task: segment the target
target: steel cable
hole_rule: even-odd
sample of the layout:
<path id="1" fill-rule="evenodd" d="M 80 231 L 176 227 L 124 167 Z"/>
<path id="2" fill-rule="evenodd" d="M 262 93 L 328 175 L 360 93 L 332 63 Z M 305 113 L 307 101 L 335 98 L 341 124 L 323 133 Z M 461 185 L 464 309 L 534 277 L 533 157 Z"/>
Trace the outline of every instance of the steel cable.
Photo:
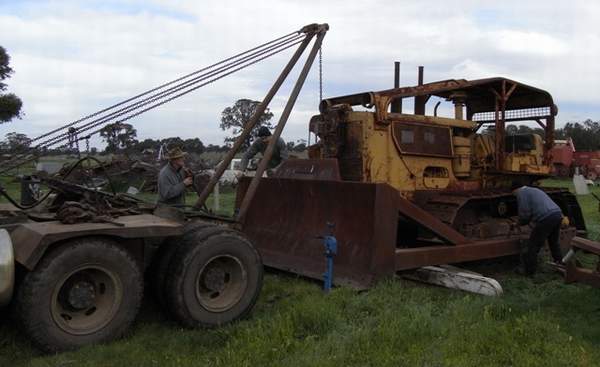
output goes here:
<path id="1" fill-rule="evenodd" d="M 277 50 L 277 53 L 299 43 L 300 41 L 288 44 L 283 43 L 258 52 L 249 57 L 230 63 L 218 69 L 206 74 L 201 75 L 191 80 L 179 84 L 164 91 L 152 95 L 144 99 L 129 105 L 116 111 L 89 122 L 78 127 L 76 133 L 80 133 L 87 130 L 85 128 L 96 123 L 108 121 L 130 112 L 147 104 L 146 102 L 151 102 L 167 96 L 214 76 L 226 71 L 245 62 L 249 62 L 253 59 L 273 50 Z M 54 137 L 48 139 L 32 148 L 37 149 L 44 148 L 47 143 L 54 144 L 56 139 L 63 137 L 67 137 L 73 133 L 66 132 Z M 304 37 L 293 39 L 296 41 Z M 273 52 L 270 56 L 274 54 Z"/>
<path id="2" fill-rule="evenodd" d="M 141 112 L 126 118 L 126 120 L 149 110 L 213 82 L 253 64 L 266 58 L 274 55 L 302 42 L 306 35 L 298 35 L 273 44 L 275 41 L 270 42 L 272 45 L 265 49 L 253 53 L 239 60 L 234 61 L 208 73 L 198 76 L 193 79 L 179 84 L 161 92 L 157 93 L 137 102 L 75 128 L 77 134 L 86 131 L 99 125 L 131 112 L 148 104 L 154 102 L 193 85 L 247 62 L 247 64 L 234 70 L 191 89 L 153 107 L 145 109 Z M 73 134 L 71 132 L 66 132 L 47 139 L 34 147 L 28 149 L 27 153 L 34 151 L 39 151 L 54 145 L 66 139 Z M 4 173 L 19 166 L 35 159 L 35 157 L 23 160 L 23 156 L 5 162 L 5 168 L 0 171 L 0 173 Z M 73 125 L 73 122 L 60 129 L 56 129 L 52 131 L 57 132 L 65 128 Z M 259 57 L 270 51 L 274 51 L 263 57 Z M 43 135 L 48 137 L 52 132 Z M 167 85 L 173 83 L 165 83 L 163 87 Z M 185 79 L 185 77 L 177 79 L 180 80 Z M 77 121 L 80 123 L 83 119 Z M 159 87 L 152 90 L 160 89 Z M 136 99 L 132 98 L 129 101 Z M 230 58 L 226 60 L 234 59 Z"/>
<path id="3" fill-rule="evenodd" d="M 123 122 L 150 110 L 216 81 L 226 76 L 252 65 L 298 44 L 301 43 L 305 36 L 302 36 L 290 39 L 295 42 L 286 44 L 287 40 L 269 48 L 253 54 L 253 56 L 227 64 L 227 67 L 222 67 L 216 71 L 195 78 L 191 81 L 185 82 L 170 88 L 166 91 L 155 94 L 142 100 L 105 116 L 87 123 L 75 129 L 77 134 L 79 134 L 86 131 L 150 104 L 189 87 L 190 89 L 149 107 L 118 121 Z M 54 145 L 69 138 L 74 133 L 70 132 L 66 132 L 54 137 L 48 139 L 29 149 L 29 151 L 39 151 Z M 4 173 L 21 165 L 36 159 L 35 155 L 29 158 L 20 157 L 14 160 L 5 162 L 6 166 L 0 172 Z M 219 76 L 197 86 L 193 85 L 219 74 Z M 241 66 L 221 75 L 220 74 L 228 70 L 245 63 L 247 64 Z M 86 138 L 99 132 L 101 128 L 86 136 Z M 261 56 L 270 51 L 266 56 Z"/>
<path id="4" fill-rule="evenodd" d="M 241 56 L 266 46 L 291 37 L 292 38 L 296 37 L 300 34 L 296 31 L 280 37 L 228 58 L 178 78 L 168 82 L 120 102 L 106 108 L 67 124 L 39 136 L 33 139 L 32 142 L 37 141 L 56 132 L 69 127 L 105 112 L 137 99 L 148 94 L 188 78 L 192 76 L 213 68 L 216 66 L 237 58 Z"/>

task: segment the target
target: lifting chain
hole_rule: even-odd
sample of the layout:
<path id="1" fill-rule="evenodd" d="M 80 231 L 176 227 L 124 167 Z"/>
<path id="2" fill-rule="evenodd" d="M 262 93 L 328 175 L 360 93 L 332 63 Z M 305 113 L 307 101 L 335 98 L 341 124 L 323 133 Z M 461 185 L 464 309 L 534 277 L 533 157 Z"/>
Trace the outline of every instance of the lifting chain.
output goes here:
<path id="1" fill-rule="evenodd" d="M 323 78 L 322 57 L 322 44 L 319 50 L 319 105 L 323 98 L 323 84 L 322 80 Z M 311 146 L 311 134 L 310 129 L 308 133 L 307 146 Z"/>
<path id="2" fill-rule="evenodd" d="M 322 45 L 319 49 L 319 97 L 320 97 L 319 101 L 320 103 L 323 99 L 323 97 L 322 88 L 323 90 L 322 83 Z"/>
<path id="3" fill-rule="evenodd" d="M 77 134 L 77 129 L 76 129 L 72 127 L 68 129 L 68 137 L 69 149 L 73 149 L 74 148 L 74 146 L 77 151 L 77 155 L 78 159 L 81 159 L 81 155 L 79 145 L 79 140 Z"/>

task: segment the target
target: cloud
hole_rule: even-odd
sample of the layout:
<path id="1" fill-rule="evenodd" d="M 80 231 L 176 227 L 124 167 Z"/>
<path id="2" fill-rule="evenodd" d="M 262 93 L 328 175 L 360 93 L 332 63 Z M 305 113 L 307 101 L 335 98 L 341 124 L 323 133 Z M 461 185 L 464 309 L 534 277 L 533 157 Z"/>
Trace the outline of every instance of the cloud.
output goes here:
<path id="1" fill-rule="evenodd" d="M 600 96 L 596 92 L 600 79 L 600 45 L 596 22 L 600 12 L 600 5 L 578 0 L 550 5 L 539 0 L 481 4 L 470 0 L 416 2 L 387 0 L 366 2 L 357 0 L 320 2 L 313 0 L 242 2 L 201 2 L 177 0 L 69 1 L 60 2 L 28 1 L 0 4 L 0 34 L 4 35 L 2 42 L 12 57 L 11 64 L 16 74 L 8 80 L 9 88 L 23 99 L 26 114 L 23 120 L 0 126 L 0 135 L 16 130 L 36 135 L 157 85 L 314 22 L 328 22 L 331 27 L 323 47 L 324 96 L 333 96 L 392 87 L 393 61 L 402 61 L 402 85 L 415 85 L 417 65 L 425 65 L 425 81 L 453 78 L 473 79 L 496 76 L 509 77 L 550 91 L 561 108 L 558 123 L 584 116 L 597 119 Z M 225 134 L 217 128 L 221 111 L 239 98 L 262 99 L 291 55 L 291 51 L 251 67 L 131 121 L 141 138 L 169 136 L 198 137 L 208 143 L 221 143 Z M 308 118 L 318 112 L 318 74 L 315 63 L 283 135 L 288 140 L 306 139 Z M 291 80 L 283 88 L 271 107 L 277 121 L 292 85 Z"/>
<path id="2" fill-rule="evenodd" d="M 495 35 L 497 38 L 496 46 L 499 52 L 513 54 L 517 57 L 520 55 L 530 55 L 547 57 L 558 56 L 566 54 L 568 50 L 567 45 L 560 40 L 551 36 L 535 32 L 527 32 L 512 30 L 502 30 Z"/>

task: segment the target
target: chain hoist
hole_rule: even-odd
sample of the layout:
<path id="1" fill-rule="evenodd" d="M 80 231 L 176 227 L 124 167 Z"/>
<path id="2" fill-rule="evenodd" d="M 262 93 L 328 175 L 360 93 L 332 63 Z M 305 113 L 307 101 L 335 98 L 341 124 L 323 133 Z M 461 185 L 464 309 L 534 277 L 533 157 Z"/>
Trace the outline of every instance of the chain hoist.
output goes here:
<path id="1" fill-rule="evenodd" d="M 322 56 L 322 45 L 319 49 L 319 64 L 318 68 L 319 76 L 319 105 L 321 101 L 322 103 L 323 97 L 323 83 L 322 81 L 323 77 Z M 308 135 L 308 139 L 307 146 L 310 146 L 311 138 L 311 133 L 309 129 Z"/>
<path id="2" fill-rule="evenodd" d="M 322 45 L 319 49 L 319 104 L 323 99 L 323 95 L 322 91 L 323 87 L 322 82 L 322 73 L 323 75 L 322 68 Z"/>

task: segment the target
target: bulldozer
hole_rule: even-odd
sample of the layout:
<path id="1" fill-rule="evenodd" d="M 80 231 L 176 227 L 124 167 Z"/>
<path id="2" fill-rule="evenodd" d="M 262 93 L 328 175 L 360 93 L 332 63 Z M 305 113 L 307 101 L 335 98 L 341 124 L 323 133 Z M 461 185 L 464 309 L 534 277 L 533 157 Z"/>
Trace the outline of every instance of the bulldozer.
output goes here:
<path id="1" fill-rule="evenodd" d="M 536 185 L 550 175 L 551 162 L 549 152 L 552 147 L 555 118 L 558 110 L 549 92 L 501 77 L 478 80 L 452 79 L 374 92 L 367 92 L 324 99 L 319 106 L 320 113 L 309 120 L 309 131 L 317 137 L 317 142 L 309 147 L 309 160 L 287 160 L 274 177 L 262 179 L 246 212 L 243 206 L 249 182 L 240 184 L 237 201 L 243 215 L 242 230 L 256 244 L 266 265 L 319 279 L 325 266 L 321 243 L 314 238 L 326 222 L 335 224 L 338 247 L 335 282 L 365 289 L 381 278 L 422 267 L 466 262 L 518 254 L 521 250 L 521 240 L 528 237 L 531 228 L 516 225 L 517 203 L 510 190 L 511 183 L 517 181 L 525 185 Z M 561 244 L 566 248 L 575 235 L 585 233 L 585 222 L 575 196 L 565 189 L 544 189 L 561 208 L 569 223 L 561 232 Z M 544 129 L 545 135 L 505 135 L 506 122 L 534 121 Z M 449 117 L 438 116 L 441 102 L 451 102 Z M 433 98 L 439 100 L 431 114 L 426 114 L 426 103 Z M 413 99 L 414 113 L 404 113 L 402 105 Z M 422 82 L 423 68 L 418 75 Z"/>

